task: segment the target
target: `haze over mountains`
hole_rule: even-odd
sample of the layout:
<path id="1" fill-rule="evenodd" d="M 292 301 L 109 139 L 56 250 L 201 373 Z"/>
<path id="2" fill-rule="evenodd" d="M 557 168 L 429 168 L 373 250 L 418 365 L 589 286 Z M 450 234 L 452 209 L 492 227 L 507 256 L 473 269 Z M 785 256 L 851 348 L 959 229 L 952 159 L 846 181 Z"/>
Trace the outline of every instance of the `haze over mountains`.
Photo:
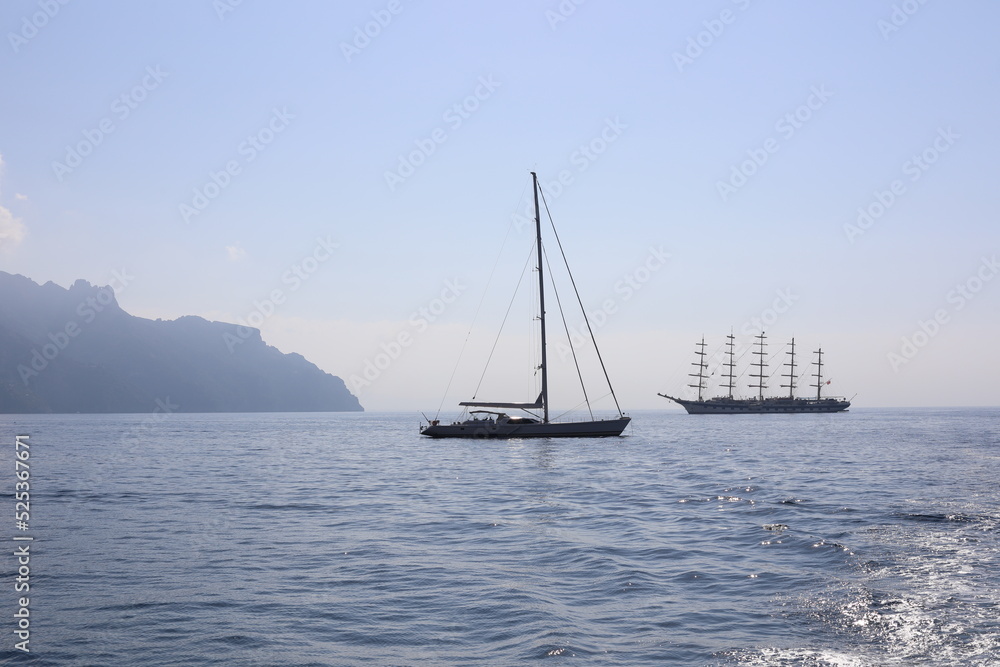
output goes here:
<path id="1" fill-rule="evenodd" d="M 285 354 L 263 342 L 257 329 L 190 316 L 168 321 L 132 317 L 118 306 L 112 286 L 98 287 L 80 279 L 67 289 L 50 282 L 40 285 L 24 276 L 0 272 L 0 413 L 76 413 L 319 411 L 362 411 L 362 406 L 340 378 L 326 373 L 300 355 Z"/>

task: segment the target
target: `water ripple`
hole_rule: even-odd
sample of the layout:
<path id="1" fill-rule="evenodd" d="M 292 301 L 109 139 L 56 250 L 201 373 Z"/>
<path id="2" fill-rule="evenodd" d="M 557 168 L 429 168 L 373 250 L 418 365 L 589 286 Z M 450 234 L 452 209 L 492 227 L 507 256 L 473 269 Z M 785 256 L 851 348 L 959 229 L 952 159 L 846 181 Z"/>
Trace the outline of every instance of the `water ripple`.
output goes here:
<path id="1" fill-rule="evenodd" d="M 1000 493 L 995 482 L 998 411 L 852 411 L 847 414 L 712 420 L 662 412 L 637 416 L 633 435 L 623 439 L 446 443 L 419 438 L 410 415 L 173 415 L 138 439 L 130 437 L 132 416 L 45 416 L 18 419 L 40 448 L 38 481 L 37 604 L 35 664 L 308 665 L 518 664 L 542 659 L 604 665 L 986 665 L 1000 663 Z M 17 575 L 10 560 L 0 565 L 8 579 Z M 5 647 L 0 662 L 14 658 Z"/>

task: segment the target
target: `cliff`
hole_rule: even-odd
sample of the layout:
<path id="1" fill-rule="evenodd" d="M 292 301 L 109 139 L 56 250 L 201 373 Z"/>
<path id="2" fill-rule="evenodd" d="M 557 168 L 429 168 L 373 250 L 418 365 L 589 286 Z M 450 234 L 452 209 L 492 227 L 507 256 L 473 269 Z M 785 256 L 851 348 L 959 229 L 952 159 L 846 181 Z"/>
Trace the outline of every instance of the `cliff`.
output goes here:
<path id="1" fill-rule="evenodd" d="M 0 272 L 0 413 L 98 413 L 151 412 L 166 405 L 175 412 L 340 411 L 364 410 L 339 377 L 326 373 L 300 355 L 283 353 L 265 343 L 256 329 L 189 316 L 167 321 L 138 318 L 120 309 L 111 287 L 98 287 L 80 279 L 67 290 L 50 282 L 42 286 L 23 276 Z"/>

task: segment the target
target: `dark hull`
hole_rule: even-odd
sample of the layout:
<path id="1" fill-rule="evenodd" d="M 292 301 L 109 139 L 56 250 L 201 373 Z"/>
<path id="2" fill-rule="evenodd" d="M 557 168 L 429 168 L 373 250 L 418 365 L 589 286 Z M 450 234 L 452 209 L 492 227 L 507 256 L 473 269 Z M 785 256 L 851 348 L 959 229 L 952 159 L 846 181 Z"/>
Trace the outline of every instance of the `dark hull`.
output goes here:
<path id="1" fill-rule="evenodd" d="M 449 424 L 434 424 L 424 427 L 421 431 L 422 435 L 438 438 L 448 437 L 455 438 L 491 439 L 561 437 L 597 437 L 620 436 L 630 421 L 629 416 L 607 420 L 572 422 L 526 423 L 498 423 L 493 420 L 471 420 Z"/>
<path id="2" fill-rule="evenodd" d="M 850 401 L 834 399 L 772 398 L 762 400 L 754 399 L 735 399 L 719 398 L 700 401 L 680 399 L 660 394 L 684 407 L 689 414 L 787 414 L 810 413 L 829 413 L 846 411 L 850 405 Z"/>

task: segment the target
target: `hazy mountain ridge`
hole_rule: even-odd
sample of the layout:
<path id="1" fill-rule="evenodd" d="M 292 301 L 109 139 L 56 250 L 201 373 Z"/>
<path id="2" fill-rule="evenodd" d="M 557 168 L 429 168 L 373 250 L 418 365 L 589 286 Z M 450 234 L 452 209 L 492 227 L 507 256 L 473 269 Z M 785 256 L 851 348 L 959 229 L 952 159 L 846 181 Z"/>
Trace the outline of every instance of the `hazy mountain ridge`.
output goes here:
<path id="1" fill-rule="evenodd" d="M 120 309 L 111 286 L 99 287 L 79 279 L 68 290 L 50 282 L 40 285 L 23 276 L 0 272 L 0 413 L 71 412 L 164 412 L 357 411 L 364 409 L 339 377 L 327 374 L 299 354 L 284 354 L 263 342 L 259 330 L 190 316 L 166 321 L 135 317 Z"/>

